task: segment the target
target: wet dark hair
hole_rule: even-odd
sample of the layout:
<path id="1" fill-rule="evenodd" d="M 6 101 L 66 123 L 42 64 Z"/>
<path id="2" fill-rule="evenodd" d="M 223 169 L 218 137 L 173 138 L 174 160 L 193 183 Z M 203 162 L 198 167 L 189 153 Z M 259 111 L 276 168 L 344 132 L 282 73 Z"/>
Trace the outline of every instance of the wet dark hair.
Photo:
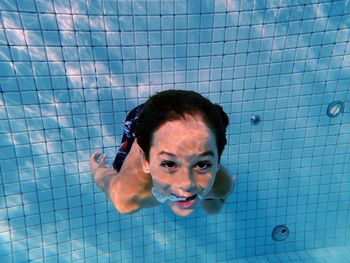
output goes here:
<path id="1" fill-rule="evenodd" d="M 139 115 L 138 124 L 135 131 L 135 135 L 139 145 L 145 154 L 148 162 L 153 135 L 160 126 L 168 121 L 171 121 L 183 119 L 190 115 L 191 116 L 200 116 L 216 137 L 216 143 L 218 151 L 219 161 L 220 162 L 221 155 L 227 142 L 226 137 L 226 129 L 229 122 L 228 116 L 220 105 L 212 103 L 212 102 L 196 92 L 181 90 L 168 90 L 157 93 L 149 98 L 143 107 Z"/>

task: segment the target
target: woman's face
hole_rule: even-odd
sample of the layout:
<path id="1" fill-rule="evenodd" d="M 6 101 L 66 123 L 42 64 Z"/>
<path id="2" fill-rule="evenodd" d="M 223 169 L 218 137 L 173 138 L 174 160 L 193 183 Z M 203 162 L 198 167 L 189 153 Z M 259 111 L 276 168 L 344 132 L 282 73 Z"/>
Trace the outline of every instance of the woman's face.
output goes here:
<path id="1" fill-rule="evenodd" d="M 194 211 L 195 207 L 209 192 L 213 185 L 218 168 L 218 153 L 215 136 L 200 117 L 194 117 L 188 116 L 186 119 L 166 122 L 154 133 L 150 151 L 149 163 L 144 157 L 142 161 L 144 172 L 151 174 L 153 182 L 153 189 L 164 196 L 172 197 L 167 202 L 170 207 L 176 214 L 184 216 L 188 215 Z"/>

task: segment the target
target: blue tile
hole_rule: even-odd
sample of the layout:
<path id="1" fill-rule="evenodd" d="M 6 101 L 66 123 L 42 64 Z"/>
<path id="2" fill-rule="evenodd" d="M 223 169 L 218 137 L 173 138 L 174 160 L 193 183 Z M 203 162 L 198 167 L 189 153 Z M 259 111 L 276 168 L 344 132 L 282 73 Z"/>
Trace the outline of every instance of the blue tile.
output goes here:
<path id="1" fill-rule="evenodd" d="M 101 16 L 90 16 L 89 19 L 90 30 L 94 31 L 98 31 L 102 30 L 101 31 L 105 29 L 104 20 L 103 22 L 103 17 Z"/>
<path id="2" fill-rule="evenodd" d="M 12 65 L 8 62 L 0 62 L 0 67 L 2 74 L 2 76 L 8 77 L 10 76 L 14 76 L 15 72 L 14 73 L 13 65 Z"/>
<path id="3" fill-rule="evenodd" d="M 57 25 L 59 30 L 73 30 L 74 28 L 73 20 L 71 15 L 59 14 L 57 16 L 56 14 Z"/>
<path id="4" fill-rule="evenodd" d="M 29 57 L 27 49 L 24 47 L 17 46 L 14 46 L 10 47 L 10 48 L 13 61 L 25 61 L 29 60 Z"/>
<path id="5" fill-rule="evenodd" d="M 58 27 L 56 17 L 54 14 L 39 14 L 40 24 L 41 24 L 41 28 L 45 30 L 58 30 Z"/>
<path id="6" fill-rule="evenodd" d="M 80 15 L 78 16 L 74 16 L 73 20 L 74 22 L 74 26 L 75 30 L 87 30 L 91 29 L 89 27 L 89 23 L 88 16 Z"/>
<path id="7" fill-rule="evenodd" d="M 78 0 L 70 3 L 71 7 L 71 10 L 72 14 L 87 14 L 87 5 L 86 1 L 80 0 Z"/>
<path id="8" fill-rule="evenodd" d="M 4 3 L 3 1 L 0 5 L 1 10 L 14 11 L 18 11 L 18 10 L 17 6 L 15 2 L 14 3 L 6 1 Z"/>
<path id="9" fill-rule="evenodd" d="M 16 29 L 21 29 L 22 27 L 22 25 L 19 13 L 15 12 L 2 12 L 2 19 L 3 25 L 5 28 Z"/>
<path id="10" fill-rule="evenodd" d="M 71 46 L 75 46 L 77 45 L 76 40 L 75 34 L 72 32 L 67 31 L 63 32 L 61 31 L 59 36 L 58 35 L 55 31 L 54 35 L 53 33 L 51 37 L 55 38 L 59 37 L 61 40 L 57 39 L 56 45 L 62 45 Z"/>
<path id="11" fill-rule="evenodd" d="M 48 46 L 59 46 L 60 44 L 60 37 L 58 33 L 58 31 L 45 31 L 47 32 L 43 32 L 43 36 L 45 44 Z"/>
<path id="12" fill-rule="evenodd" d="M 28 14 L 21 14 L 21 18 L 23 26 L 23 29 L 32 30 L 40 30 L 40 25 L 38 17 L 36 14 L 32 14 L 26 13 Z"/>
<path id="13" fill-rule="evenodd" d="M 34 12 L 36 12 L 36 6 L 34 0 L 29 0 L 25 2 L 16 2 L 18 3 L 18 7 L 19 11 Z"/>
<path id="14" fill-rule="evenodd" d="M 70 13 L 71 9 L 70 11 L 70 5 L 69 0 L 65 0 L 61 1 L 53 0 L 54 9 L 56 13 Z"/>
<path id="15" fill-rule="evenodd" d="M 42 46 L 44 42 L 43 39 L 42 33 L 40 31 L 34 30 L 28 30 L 24 31 L 24 32 L 27 44 L 33 46 Z"/>

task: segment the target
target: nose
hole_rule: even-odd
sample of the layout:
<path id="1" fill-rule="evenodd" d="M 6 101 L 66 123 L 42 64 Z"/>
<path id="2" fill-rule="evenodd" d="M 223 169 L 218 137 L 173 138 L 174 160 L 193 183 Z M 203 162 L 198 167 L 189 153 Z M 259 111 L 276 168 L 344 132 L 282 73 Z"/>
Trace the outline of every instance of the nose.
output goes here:
<path id="1" fill-rule="evenodd" d="M 195 187 L 194 179 L 191 172 L 187 169 L 182 169 L 179 174 L 177 183 L 179 188 L 184 191 L 189 192 L 191 192 Z"/>

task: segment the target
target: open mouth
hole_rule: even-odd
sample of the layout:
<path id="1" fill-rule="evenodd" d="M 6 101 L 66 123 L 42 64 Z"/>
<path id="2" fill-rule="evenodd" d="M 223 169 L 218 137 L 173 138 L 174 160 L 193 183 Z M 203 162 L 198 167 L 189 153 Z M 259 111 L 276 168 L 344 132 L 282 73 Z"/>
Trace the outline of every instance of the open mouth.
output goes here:
<path id="1" fill-rule="evenodd" d="M 195 202 L 198 195 L 196 194 L 190 197 L 180 197 L 182 198 L 178 197 L 178 198 L 175 202 L 177 205 L 183 208 L 187 208 L 193 205 Z"/>
<path id="2" fill-rule="evenodd" d="M 187 202 L 195 199 L 197 195 L 193 195 L 193 196 L 185 198 L 184 200 L 178 201 L 181 202 Z"/>
<path id="3" fill-rule="evenodd" d="M 174 194 L 171 193 L 168 197 L 170 201 L 177 202 L 183 202 L 188 201 L 194 199 L 196 199 L 194 198 L 198 195 L 197 194 L 190 197 L 184 197 L 178 196 Z"/>

